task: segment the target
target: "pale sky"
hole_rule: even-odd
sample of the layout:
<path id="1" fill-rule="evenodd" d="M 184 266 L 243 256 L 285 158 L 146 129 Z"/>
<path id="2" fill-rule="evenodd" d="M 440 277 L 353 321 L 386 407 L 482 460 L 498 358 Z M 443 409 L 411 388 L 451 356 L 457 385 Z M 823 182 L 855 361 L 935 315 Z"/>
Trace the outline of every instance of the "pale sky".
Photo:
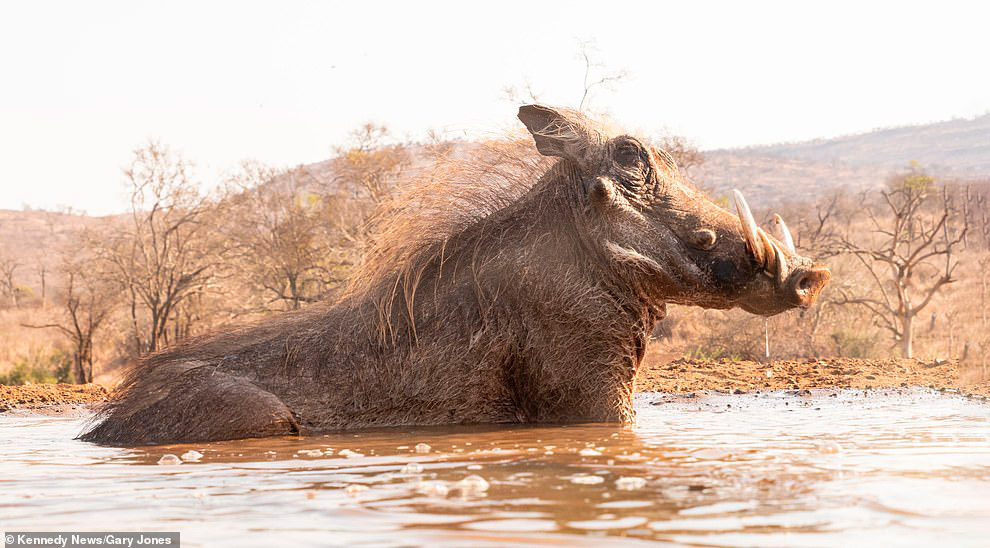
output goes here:
<path id="1" fill-rule="evenodd" d="M 58 2 L 1 0 L 0 23 L 0 208 L 72 206 L 99 215 L 125 208 L 121 171 L 133 149 L 153 137 L 195 162 L 200 179 L 208 181 L 248 158 L 283 167 L 326 159 L 352 128 L 368 120 L 388 125 L 399 137 L 420 138 L 431 128 L 453 136 L 494 134 L 515 126 L 515 106 L 502 96 L 503 87 L 530 81 L 546 103 L 576 106 L 581 96 L 583 68 L 577 57 L 579 40 L 594 40 L 602 64 L 630 75 L 613 90 L 597 91 L 592 105 L 631 130 L 684 134 L 704 148 L 730 147 L 831 136 L 890 126 L 975 116 L 990 111 L 990 19 L 980 2 L 603 2 L 266 2 Z"/>

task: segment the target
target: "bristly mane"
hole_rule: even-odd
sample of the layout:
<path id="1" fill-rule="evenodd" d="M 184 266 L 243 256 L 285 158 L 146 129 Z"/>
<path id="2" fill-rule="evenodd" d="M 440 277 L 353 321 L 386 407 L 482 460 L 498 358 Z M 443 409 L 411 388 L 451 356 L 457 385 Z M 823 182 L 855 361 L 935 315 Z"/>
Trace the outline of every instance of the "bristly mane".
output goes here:
<path id="1" fill-rule="evenodd" d="M 415 321 L 412 308 L 424 271 L 432 264 L 442 266 L 446 258 L 463 252 L 464 240 L 455 237 L 477 223 L 512 204 L 528 192 L 553 165 L 554 160 L 537 154 L 530 139 L 517 138 L 512 140 L 490 141 L 472 145 L 462 158 L 439 158 L 431 169 L 403 187 L 392 199 L 382 205 L 373 222 L 374 240 L 362 263 L 352 272 L 341 301 L 375 301 L 380 316 L 379 335 L 383 341 L 394 340 L 396 327 L 391 319 L 399 302 L 405 303 L 401 314 L 408 319 L 409 326 L 415 333 Z"/>

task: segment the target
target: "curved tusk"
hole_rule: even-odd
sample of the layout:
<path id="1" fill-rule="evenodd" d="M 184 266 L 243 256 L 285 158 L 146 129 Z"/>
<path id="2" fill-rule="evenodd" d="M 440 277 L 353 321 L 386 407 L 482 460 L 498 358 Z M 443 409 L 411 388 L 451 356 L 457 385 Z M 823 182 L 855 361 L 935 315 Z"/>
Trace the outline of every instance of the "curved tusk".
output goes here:
<path id="1" fill-rule="evenodd" d="M 777 265 L 777 279 L 781 285 L 783 284 L 787 278 L 788 274 L 788 265 L 784 254 L 778 246 L 774 246 L 774 252 Z"/>
<path id="2" fill-rule="evenodd" d="M 782 242 L 787 250 L 793 254 L 796 254 L 796 251 L 793 238 L 786 224 L 780 215 L 774 213 L 774 223 L 778 233 L 774 236 L 779 235 Z"/>
<path id="3" fill-rule="evenodd" d="M 762 266 L 766 264 L 766 258 L 764 255 L 764 250 L 758 238 L 758 228 L 751 211 L 744 197 L 738 190 L 734 189 L 733 192 L 734 204 L 741 223 L 745 239 L 758 264 Z"/>
<path id="4" fill-rule="evenodd" d="M 759 229 L 758 233 L 758 237 L 761 244 L 761 249 L 764 250 L 765 258 L 763 266 L 764 268 L 764 273 L 769 277 L 773 278 L 778 270 L 777 252 L 778 248 L 777 244 L 772 243 L 769 237 L 765 231 Z"/>

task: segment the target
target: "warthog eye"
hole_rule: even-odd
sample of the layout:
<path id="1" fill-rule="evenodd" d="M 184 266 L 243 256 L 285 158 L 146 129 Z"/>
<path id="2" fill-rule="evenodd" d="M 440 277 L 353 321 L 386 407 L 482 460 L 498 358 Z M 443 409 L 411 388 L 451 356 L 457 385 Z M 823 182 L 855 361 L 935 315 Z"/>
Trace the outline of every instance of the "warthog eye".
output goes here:
<path id="1" fill-rule="evenodd" d="M 638 167 L 642 164 L 642 160 L 640 148 L 634 144 L 630 143 L 627 143 L 619 146 L 615 153 L 615 161 L 624 168 L 630 169 L 634 169 Z"/>

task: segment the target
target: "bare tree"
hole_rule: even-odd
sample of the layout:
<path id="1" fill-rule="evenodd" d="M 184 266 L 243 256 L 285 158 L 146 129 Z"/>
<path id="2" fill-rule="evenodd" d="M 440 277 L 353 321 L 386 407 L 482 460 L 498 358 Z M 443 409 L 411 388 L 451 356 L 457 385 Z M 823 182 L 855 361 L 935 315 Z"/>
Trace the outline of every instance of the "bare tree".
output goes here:
<path id="1" fill-rule="evenodd" d="M 840 188 L 818 198 L 812 204 L 805 201 L 786 202 L 776 209 L 791 227 L 796 248 L 806 252 L 811 256 L 822 260 L 842 253 L 841 232 L 853 222 L 853 217 L 861 211 L 861 201 L 852 199 Z M 768 212 L 765 222 L 774 225 L 772 215 Z"/>
<path id="2" fill-rule="evenodd" d="M 20 267 L 20 263 L 11 257 L 0 256 L 0 292 L 9 298 L 12 306 L 18 308 L 18 301 L 17 296 L 18 290 L 14 278 L 16 270 Z"/>
<path id="3" fill-rule="evenodd" d="M 809 221 L 798 234 L 797 246 L 807 248 L 822 249 L 824 255 L 832 255 L 837 233 L 838 218 L 841 213 L 842 203 L 845 196 L 841 188 L 816 203 L 814 218 Z"/>
<path id="4" fill-rule="evenodd" d="M 42 308 L 47 307 L 47 276 L 49 272 L 48 267 L 43 258 L 38 258 L 35 264 L 36 271 L 39 277 L 40 285 L 40 295 Z"/>
<path id="5" fill-rule="evenodd" d="M 90 258 L 75 254 L 74 258 L 66 256 L 58 269 L 58 273 L 64 280 L 65 286 L 58 300 L 61 312 L 59 320 L 53 323 L 38 325 L 25 324 L 26 327 L 39 328 L 53 328 L 63 333 L 72 344 L 73 366 L 73 377 L 75 382 L 81 384 L 93 382 L 94 342 L 98 333 L 110 317 L 116 304 L 117 293 L 103 276 L 93 270 Z"/>
<path id="6" fill-rule="evenodd" d="M 355 197 L 368 197 L 376 205 L 390 194 L 396 181 L 411 164 L 411 160 L 407 147 L 401 144 L 389 144 L 389 130 L 385 127 L 371 123 L 367 123 L 351 133 L 349 145 L 336 148 L 338 157 L 334 165 L 336 173 L 335 182 L 349 189 Z"/>
<path id="7" fill-rule="evenodd" d="M 956 253 L 966 234 L 965 223 L 957 218 L 950 196 L 944 186 L 939 193 L 933 178 L 913 167 L 909 173 L 892 181 L 891 188 L 882 192 L 884 213 L 879 213 L 867 208 L 867 214 L 873 226 L 873 239 L 869 242 L 853 241 L 843 236 L 841 244 L 844 252 L 854 256 L 870 275 L 874 291 L 869 292 L 847 287 L 842 289 L 836 304 L 855 304 L 869 309 L 877 325 L 889 331 L 900 344 L 903 357 L 913 357 L 913 327 L 915 318 L 944 286 L 955 281 L 953 274 L 958 264 Z"/>
<path id="8" fill-rule="evenodd" d="M 177 307 L 192 296 L 208 287 L 213 280 L 224 248 L 223 242 L 211 237 L 211 218 L 215 207 L 188 176 L 189 163 L 159 143 L 152 142 L 135 151 L 132 163 L 124 172 L 131 195 L 130 220 L 123 226 L 111 227 L 108 234 L 96 236 L 93 240 L 100 252 L 101 258 L 113 266 L 113 271 L 128 300 L 133 342 L 137 353 L 154 352 L 169 342 L 168 327 Z"/>
<path id="9" fill-rule="evenodd" d="M 626 78 L 628 74 L 623 70 L 612 72 L 605 71 L 605 65 L 596 59 L 597 50 L 593 41 L 589 40 L 584 40 L 579 43 L 579 57 L 584 64 L 583 90 L 581 98 L 578 104 L 578 110 L 584 112 L 589 108 L 590 96 L 593 89 L 603 87 L 607 88 Z"/>
<path id="10" fill-rule="evenodd" d="M 235 199 L 237 203 L 233 209 L 238 221 L 230 235 L 248 284 L 266 294 L 266 305 L 278 302 L 291 309 L 298 309 L 304 304 L 320 300 L 341 277 L 338 271 L 342 265 L 337 252 L 338 237 L 334 232 L 331 216 L 337 203 L 333 196 L 324 196 L 306 187 L 311 178 L 302 169 L 278 170 L 258 164 L 246 164 L 234 183 L 243 189 Z"/>
<path id="11" fill-rule="evenodd" d="M 987 359 L 990 354 L 990 322 L 988 322 L 988 309 L 990 305 L 988 301 L 988 286 L 990 286 L 990 205 L 987 201 L 987 193 L 986 189 L 978 193 L 971 193 L 968 186 L 966 196 L 969 203 L 966 212 L 976 226 L 982 245 L 982 252 L 979 256 L 977 272 L 980 286 L 980 332 L 982 336 L 979 342 L 981 348 L 980 357 L 982 378 L 987 379 Z"/>
<path id="12" fill-rule="evenodd" d="M 578 45 L 577 59 L 583 64 L 581 96 L 577 103 L 577 110 L 584 112 L 589 111 L 593 95 L 593 91 L 599 88 L 611 88 L 629 75 L 625 70 L 610 71 L 598 58 L 599 53 L 593 40 L 579 40 Z M 533 83 L 529 78 L 525 78 L 520 85 L 507 85 L 502 90 L 502 98 L 513 104 L 526 103 L 539 103 L 543 94 L 537 91 Z"/>
<path id="13" fill-rule="evenodd" d="M 666 135 L 659 138 L 656 143 L 658 147 L 668 153 L 674 160 L 681 172 L 687 174 L 693 169 L 699 167 L 704 164 L 705 159 L 704 155 L 699 148 L 682 136 L 670 135 Z"/>
<path id="14" fill-rule="evenodd" d="M 531 103 L 536 103 L 540 102 L 541 93 L 537 92 L 530 80 L 527 77 L 520 86 L 510 85 L 503 88 L 502 93 L 503 98 L 512 104 Z"/>
<path id="15" fill-rule="evenodd" d="M 980 207 L 981 215 L 980 219 L 981 219 L 980 225 L 985 249 L 990 251 L 990 206 L 987 202 L 986 195 L 980 195 L 978 202 Z"/>

